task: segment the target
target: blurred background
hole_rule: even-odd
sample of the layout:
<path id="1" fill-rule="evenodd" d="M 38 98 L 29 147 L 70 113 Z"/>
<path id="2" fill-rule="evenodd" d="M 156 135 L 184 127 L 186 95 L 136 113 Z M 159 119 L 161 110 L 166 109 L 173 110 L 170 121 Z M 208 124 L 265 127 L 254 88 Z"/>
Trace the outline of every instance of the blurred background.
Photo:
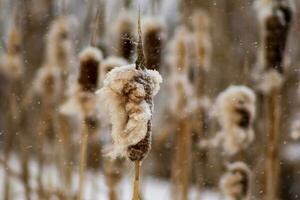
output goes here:
<path id="1" fill-rule="evenodd" d="M 161 73 L 164 80 L 159 93 L 154 99 L 153 132 L 152 150 L 142 166 L 141 191 L 142 199 L 175 199 L 172 194 L 176 193 L 176 185 L 181 184 L 187 188 L 187 198 L 178 199 L 202 199 L 207 200 L 226 199 L 219 188 L 219 181 L 229 162 L 241 160 L 247 164 L 252 172 L 251 195 L 250 199 L 262 199 L 264 195 L 265 155 L 267 147 L 266 127 L 267 122 L 263 94 L 257 89 L 253 72 L 257 66 L 260 42 L 259 34 L 260 30 L 253 0 L 214 0 L 208 1 L 190 0 L 17 0 L 0 0 L 0 139 L 0 199 L 6 200 L 55 199 L 82 199 L 86 200 L 107 199 L 131 199 L 132 177 L 134 172 L 132 163 L 122 159 L 111 161 L 103 155 L 103 150 L 111 142 L 109 116 L 97 101 L 92 107 L 96 113 L 86 114 L 82 107 L 84 103 L 79 90 L 82 59 L 78 54 L 91 45 L 100 50 L 102 54 L 99 63 L 97 89 L 101 88 L 106 73 L 114 67 L 135 62 L 136 54 L 138 9 L 140 6 L 144 47 L 148 68 L 155 69 Z M 300 2 L 295 0 L 295 13 L 288 38 L 284 62 L 284 84 L 281 91 L 281 111 L 279 149 L 280 177 L 279 192 L 282 200 L 300 200 L 300 142 L 299 137 L 291 135 L 293 127 L 300 128 L 292 123 L 299 120 L 300 102 L 299 76 L 300 54 L 300 17 L 299 12 Z M 255 139 L 242 154 L 234 156 L 226 156 L 220 148 L 201 148 L 200 141 L 214 137 L 220 129 L 218 122 L 211 114 L 216 96 L 231 85 L 246 85 L 256 92 L 256 118 L 254 123 Z M 82 127 L 88 127 L 86 162 L 84 183 L 80 185 L 80 152 Z M 194 55 L 189 45 L 200 42 L 200 57 Z M 179 86 L 175 74 L 182 74 L 187 82 Z"/>

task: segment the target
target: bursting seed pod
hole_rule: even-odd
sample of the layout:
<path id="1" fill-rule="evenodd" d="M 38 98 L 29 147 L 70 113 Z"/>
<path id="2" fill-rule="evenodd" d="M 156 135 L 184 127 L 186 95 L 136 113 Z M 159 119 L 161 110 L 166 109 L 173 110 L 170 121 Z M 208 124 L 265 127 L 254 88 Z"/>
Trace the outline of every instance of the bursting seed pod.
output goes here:
<path id="1" fill-rule="evenodd" d="M 114 158 L 119 156 L 126 157 L 130 160 L 135 163 L 135 176 L 134 183 L 133 200 L 140 200 L 139 189 L 139 181 L 140 167 L 141 163 L 145 158 L 149 152 L 151 147 L 152 121 L 153 105 L 153 98 L 159 91 L 162 78 L 158 72 L 153 70 L 146 70 L 142 41 L 142 36 L 140 24 L 140 16 L 139 14 L 138 27 L 139 39 L 137 47 L 137 54 L 138 56 L 135 64 L 128 65 L 115 68 L 108 73 L 105 79 L 103 88 L 99 90 L 98 94 L 109 110 L 112 127 L 112 138 L 114 143 L 109 155 Z"/>
<path id="2" fill-rule="evenodd" d="M 228 164 L 226 173 L 223 175 L 220 181 L 220 187 L 222 192 L 226 197 L 229 200 L 248 200 L 250 195 L 251 176 L 251 172 L 247 165 L 245 163 L 241 162 L 235 162 L 235 163 Z"/>
<path id="3" fill-rule="evenodd" d="M 132 18 L 129 12 L 125 11 L 120 14 L 120 15 L 116 23 L 114 32 L 115 36 L 115 41 L 117 42 L 116 47 L 117 51 L 117 55 L 124 58 L 129 62 L 133 61 L 132 60 L 132 56 L 134 55 L 135 47 L 133 42 L 134 38 L 134 23 Z"/>
<path id="4" fill-rule="evenodd" d="M 254 77 L 262 80 L 258 80 L 259 88 L 262 92 L 268 94 L 274 89 L 280 88 L 283 82 L 283 76 L 284 70 L 283 65 L 284 57 L 288 35 L 290 28 L 291 22 L 293 17 L 294 7 L 292 0 L 257 0 L 255 3 L 255 7 L 257 11 L 260 25 L 261 46 L 259 56 L 259 63 L 260 68 L 256 77 Z M 263 72 L 263 75 L 260 74 Z"/>
<path id="5" fill-rule="evenodd" d="M 159 71 L 159 66 L 161 65 L 162 59 L 161 57 L 165 38 L 164 25 L 159 21 L 154 18 L 149 18 L 144 19 L 143 24 L 144 30 L 143 39 L 145 56 L 146 64 L 147 69 L 154 69 Z"/>
<path id="6" fill-rule="evenodd" d="M 14 80 L 19 79 L 22 75 L 24 70 L 21 52 L 21 36 L 20 31 L 15 25 L 11 25 L 9 28 L 7 40 L 7 46 L 6 51 L 2 56 L 0 62 L 0 72 L 1 72 L 9 79 Z"/>
<path id="7" fill-rule="evenodd" d="M 111 116 L 112 130 L 112 137 L 114 142 L 114 146 L 112 150 L 109 154 L 114 158 L 120 156 L 127 156 L 131 161 L 143 160 L 148 152 L 150 145 L 151 124 L 152 108 L 152 99 L 157 93 L 159 89 L 159 85 L 162 80 L 158 72 L 150 70 L 143 70 L 136 69 L 136 65 L 132 64 L 132 65 L 123 66 L 115 68 L 108 73 L 104 82 L 103 88 L 98 92 L 99 96 L 103 99 L 108 107 Z M 141 145 L 141 149 L 134 149 L 135 145 L 140 144 L 142 140 L 147 140 L 145 146 Z"/>
<path id="8" fill-rule="evenodd" d="M 243 86 L 231 86 L 228 88 L 217 97 L 214 113 L 218 120 L 222 130 L 218 133 L 216 137 L 209 141 L 210 145 L 205 140 L 200 144 L 204 146 L 208 145 L 216 146 L 221 145 L 227 155 L 233 155 L 239 152 L 243 149 L 247 148 L 254 138 L 254 132 L 252 127 L 255 117 L 255 107 L 256 99 L 255 95 L 253 91 L 247 87 Z"/>

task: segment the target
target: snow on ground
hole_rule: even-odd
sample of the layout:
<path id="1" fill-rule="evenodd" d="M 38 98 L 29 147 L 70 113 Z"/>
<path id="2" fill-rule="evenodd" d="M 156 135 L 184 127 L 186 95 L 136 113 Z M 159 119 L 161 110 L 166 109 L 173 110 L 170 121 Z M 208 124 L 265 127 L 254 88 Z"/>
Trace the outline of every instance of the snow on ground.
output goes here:
<path id="1" fill-rule="evenodd" d="M 170 188 L 171 186 L 169 182 L 154 177 L 146 176 L 142 176 L 141 181 L 141 189 L 143 196 L 143 200 L 166 200 L 170 199 Z M 101 172 L 97 173 L 93 172 L 86 172 L 86 178 L 84 194 L 84 200 L 96 200 L 101 199 L 103 200 L 107 199 L 107 194 L 108 190 L 106 186 L 104 177 Z M 128 172 L 128 173 L 123 179 L 120 185 L 120 200 L 131 200 L 133 175 L 134 173 L 133 169 Z M 59 175 L 53 166 L 50 166 L 44 169 L 44 182 L 50 187 L 57 187 L 61 186 L 61 182 L 59 179 Z M 205 191 L 201 192 L 201 198 L 197 198 L 197 190 L 193 187 L 190 192 L 190 200 L 194 200 L 198 199 L 205 200 L 219 200 L 221 199 L 218 193 L 214 191 Z M 24 192 L 23 186 L 21 182 L 15 178 L 11 179 L 14 192 L 13 193 L 13 200 L 24 200 L 23 192 Z M 33 189 L 37 187 L 36 178 L 38 170 L 37 162 L 31 160 L 30 164 L 30 168 L 32 179 L 30 182 L 31 186 Z M 18 159 L 16 156 L 12 156 L 9 163 L 9 168 L 18 173 L 20 172 L 20 164 Z M 5 178 L 3 166 L 0 166 L 0 200 L 2 197 L 3 191 L 4 176 Z M 78 175 L 75 175 L 73 180 L 74 184 L 73 187 L 73 191 L 75 194 L 78 184 Z M 33 200 L 38 199 L 34 194 L 32 197 Z"/>

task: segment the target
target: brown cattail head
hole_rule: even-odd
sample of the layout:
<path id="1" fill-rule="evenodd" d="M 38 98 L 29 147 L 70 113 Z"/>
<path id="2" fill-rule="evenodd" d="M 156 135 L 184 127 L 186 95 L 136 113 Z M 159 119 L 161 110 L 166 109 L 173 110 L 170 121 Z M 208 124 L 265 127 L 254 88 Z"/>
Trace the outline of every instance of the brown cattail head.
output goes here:
<path id="1" fill-rule="evenodd" d="M 23 62 L 21 51 L 21 46 L 22 40 L 20 31 L 15 24 L 11 24 L 8 29 L 8 33 L 6 43 L 6 52 L 1 56 L 0 63 L 0 69 L 3 74 L 9 78 L 15 80 L 21 77 L 24 71 Z"/>
<path id="2" fill-rule="evenodd" d="M 80 60 L 80 70 L 78 82 L 81 88 L 81 90 L 91 92 L 95 92 L 98 86 L 98 80 L 99 68 L 102 57 L 102 55 L 101 51 L 96 48 L 92 47 L 87 47 L 81 52 L 79 56 Z"/>
<path id="3" fill-rule="evenodd" d="M 69 19 L 65 16 L 60 16 L 52 22 L 50 29 L 50 30 L 47 36 L 46 53 L 46 62 L 51 65 L 60 67 L 60 68 L 65 70 L 69 69 L 72 51 L 71 34 L 71 27 L 69 21 Z"/>
<path id="4" fill-rule="evenodd" d="M 205 11 L 201 10 L 197 10 L 193 16 L 193 24 L 196 43 L 196 65 L 202 69 L 205 70 L 209 70 L 211 57 L 211 51 L 212 47 L 210 33 L 210 19 Z"/>
<path id="5" fill-rule="evenodd" d="M 148 18 L 144 20 L 143 25 L 144 32 L 143 39 L 144 47 L 146 62 L 146 66 L 148 69 L 152 69 L 159 70 L 160 65 L 162 60 L 161 55 L 165 36 L 164 33 L 164 28 L 163 24 L 159 21 L 153 18 Z"/>
<path id="6" fill-rule="evenodd" d="M 135 47 L 134 42 L 133 44 L 134 38 L 134 22 L 129 12 L 123 11 L 125 12 L 121 13 L 117 21 L 116 26 L 116 31 L 117 51 L 117 55 L 124 58 L 128 61 L 130 62 L 134 53 Z"/>
<path id="7" fill-rule="evenodd" d="M 290 25 L 293 17 L 293 4 L 292 0 L 281 0 L 271 1 L 261 0 L 257 0 L 256 5 L 260 22 L 261 28 L 262 53 L 261 54 L 261 64 L 265 70 L 274 70 L 281 74 L 283 73 L 283 59 L 286 46 L 287 42 L 288 34 L 290 29 Z"/>
<path id="8" fill-rule="evenodd" d="M 234 162 L 236 163 L 229 164 L 227 167 L 227 171 L 222 177 L 220 183 L 220 187 L 225 196 L 232 200 L 245 200 L 249 199 L 251 179 L 251 172 L 247 165 L 245 163 L 241 162 Z"/>

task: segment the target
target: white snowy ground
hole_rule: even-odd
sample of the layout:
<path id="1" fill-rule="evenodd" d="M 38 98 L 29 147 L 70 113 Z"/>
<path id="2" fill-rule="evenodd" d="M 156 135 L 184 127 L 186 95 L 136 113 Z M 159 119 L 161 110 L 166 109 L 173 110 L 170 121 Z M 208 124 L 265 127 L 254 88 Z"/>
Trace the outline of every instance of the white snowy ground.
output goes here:
<path id="1" fill-rule="evenodd" d="M 170 200 L 170 186 L 169 182 L 148 176 L 146 177 L 142 176 L 142 192 L 144 200 Z M 107 199 L 107 193 L 108 191 L 105 183 L 103 174 L 99 173 L 94 173 L 88 172 L 86 175 L 85 189 L 84 194 L 84 200 L 103 200 Z M 120 185 L 120 194 L 121 200 L 131 200 L 133 172 L 133 168 L 126 177 L 122 181 Z M 60 186 L 59 176 L 56 170 L 52 167 L 48 167 L 48 168 L 44 170 L 45 179 L 44 179 L 48 188 Z M 194 187 L 190 192 L 190 200 L 194 200 L 198 199 L 205 200 L 219 200 L 221 199 L 218 193 L 213 191 L 203 191 L 201 194 L 201 198 L 197 197 L 197 193 Z M 13 200 L 24 200 L 23 187 L 19 180 L 15 178 L 12 178 L 13 194 Z M 36 185 L 37 166 L 36 162 L 30 162 L 30 168 L 32 179 L 30 182 L 32 189 L 36 188 L 37 184 Z M 15 156 L 10 160 L 9 167 L 16 172 L 20 172 L 20 165 L 18 160 Z M 0 199 L 3 198 L 2 195 L 3 194 L 4 170 L 2 166 L 0 168 Z M 74 183 L 78 183 L 78 177 L 74 177 Z M 74 184 L 74 191 L 75 193 L 78 184 Z M 37 198 L 34 194 L 31 199 L 36 200 Z"/>

